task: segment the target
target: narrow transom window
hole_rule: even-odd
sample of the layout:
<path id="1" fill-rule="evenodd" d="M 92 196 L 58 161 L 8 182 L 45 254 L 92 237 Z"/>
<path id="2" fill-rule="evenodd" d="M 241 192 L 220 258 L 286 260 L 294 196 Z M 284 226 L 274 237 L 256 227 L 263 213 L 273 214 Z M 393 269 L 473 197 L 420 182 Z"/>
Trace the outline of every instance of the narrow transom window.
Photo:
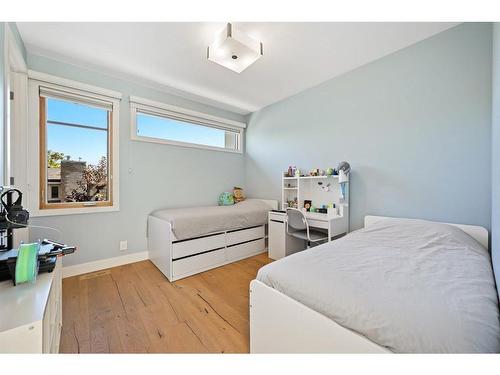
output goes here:
<path id="1" fill-rule="evenodd" d="M 163 104 L 149 101 L 145 99 L 131 98 L 132 134 L 132 139 L 137 140 L 191 147 L 242 153 L 242 141 L 245 124 L 238 122 Z"/>

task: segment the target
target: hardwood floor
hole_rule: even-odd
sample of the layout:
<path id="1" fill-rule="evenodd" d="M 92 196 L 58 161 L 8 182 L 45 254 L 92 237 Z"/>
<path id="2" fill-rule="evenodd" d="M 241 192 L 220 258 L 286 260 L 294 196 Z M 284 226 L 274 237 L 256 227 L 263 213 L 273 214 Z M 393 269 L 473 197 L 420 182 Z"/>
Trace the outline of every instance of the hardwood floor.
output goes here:
<path id="1" fill-rule="evenodd" d="M 260 268 L 271 261 L 266 253 L 170 283 L 164 276 L 149 260 L 69 278 L 63 279 L 63 324 L 60 353 L 247 353 L 249 349 L 249 284 Z"/>

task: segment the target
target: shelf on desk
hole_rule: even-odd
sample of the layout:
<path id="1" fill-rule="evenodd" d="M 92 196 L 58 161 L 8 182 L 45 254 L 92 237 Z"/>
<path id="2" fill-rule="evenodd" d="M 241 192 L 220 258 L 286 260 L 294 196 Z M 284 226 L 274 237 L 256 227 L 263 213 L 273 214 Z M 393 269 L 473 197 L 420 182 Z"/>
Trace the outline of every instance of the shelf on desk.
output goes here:
<path id="1" fill-rule="evenodd" d="M 302 179 L 300 180 L 307 179 L 319 179 L 334 178 L 338 178 L 338 175 L 325 175 L 321 176 L 309 176 L 291 177 L 283 177 L 283 179 L 288 180 L 293 180 Z"/>

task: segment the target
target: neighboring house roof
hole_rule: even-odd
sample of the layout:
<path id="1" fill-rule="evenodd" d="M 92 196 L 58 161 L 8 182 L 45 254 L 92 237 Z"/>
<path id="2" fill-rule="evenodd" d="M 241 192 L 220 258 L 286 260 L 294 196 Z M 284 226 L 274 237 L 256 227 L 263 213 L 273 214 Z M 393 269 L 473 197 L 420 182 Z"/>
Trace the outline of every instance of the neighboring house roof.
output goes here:
<path id="1" fill-rule="evenodd" d="M 48 168 L 48 180 L 51 181 L 56 181 L 54 180 L 60 181 L 61 179 L 61 169 L 59 168 Z"/>

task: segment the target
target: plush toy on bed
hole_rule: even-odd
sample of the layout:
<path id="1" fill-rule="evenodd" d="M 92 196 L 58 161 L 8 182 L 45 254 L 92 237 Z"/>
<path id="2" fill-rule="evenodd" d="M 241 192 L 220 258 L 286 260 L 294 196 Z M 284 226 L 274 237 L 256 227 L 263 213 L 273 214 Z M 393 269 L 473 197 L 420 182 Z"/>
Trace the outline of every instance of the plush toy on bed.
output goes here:
<path id="1" fill-rule="evenodd" d="M 218 205 L 221 206 L 227 206 L 234 205 L 235 201 L 234 200 L 233 194 L 229 192 L 224 192 L 220 194 L 218 200 Z"/>
<path id="2" fill-rule="evenodd" d="M 233 190 L 234 203 L 238 203 L 244 201 L 246 198 L 244 194 L 243 189 L 239 187 L 234 187 Z"/>

